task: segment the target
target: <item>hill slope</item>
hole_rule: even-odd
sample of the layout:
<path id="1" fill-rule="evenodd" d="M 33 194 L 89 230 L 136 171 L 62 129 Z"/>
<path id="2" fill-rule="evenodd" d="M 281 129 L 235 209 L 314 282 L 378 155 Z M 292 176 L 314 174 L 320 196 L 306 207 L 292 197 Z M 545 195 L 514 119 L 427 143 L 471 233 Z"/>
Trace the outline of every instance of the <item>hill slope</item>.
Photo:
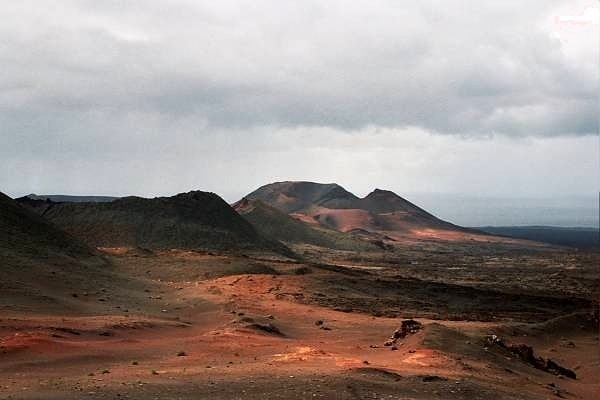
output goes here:
<path id="1" fill-rule="evenodd" d="M 150 198 L 128 197 L 117 199 L 111 202 L 93 203 L 55 203 L 51 201 L 32 200 L 26 197 L 17 199 L 72 235 L 95 247 L 139 246 L 157 249 L 179 248 L 184 249 L 215 249 L 222 250 L 253 249 L 285 251 L 283 246 L 263 239 L 250 224 L 238 215 L 227 203 L 214 193 L 194 191 L 169 197 Z"/>
<path id="2" fill-rule="evenodd" d="M 21 206 L 5 195 L 0 193 L 0 270 L 0 310 L 11 310 L 40 312 L 41 311 L 89 310 L 88 306 L 70 295 L 75 291 L 90 291 L 107 283 L 116 281 L 109 264 L 92 250 L 35 213 Z"/>
<path id="3" fill-rule="evenodd" d="M 362 199 L 358 197 L 336 184 L 323 184 L 308 182 L 279 182 L 263 186 L 245 197 L 251 200 L 259 200 L 285 213 L 292 213 L 300 217 L 308 216 L 307 220 L 313 220 L 328 228 L 344 232 L 359 229 L 370 232 L 397 232 L 405 234 L 415 231 L 431 229 L 466 232 L 470 231 L 439 219 L 410 202 L 390 191 L 377 189 Z"/>
<path id="4" fill-rule="evenodd" d="M 244 218 L 256 228 L 260 233 L 266 237 L 275 238 L 284 242 L 310 244 L 316 246 L 342 250 L 359 250 L 362 248 L 372 248 L 369 244 L 338 232 L 318 227 L 312 226 L 258 200 L 249 200 L 244 198 L 233 205 L 234 209 Z"/>
<path id="5" fill-rule="evenodd" d="M 17 202 L 0 192 L 0 251 L 4 254 L 13 252 L 32 257 L 42 257 L 47 258 L 49 254 L 54 253 L 73 257 L 84 256 L 92 256 L 91 250 L 82 243 L 77 241 L 56 227 L 45 219 L 21 206 Z"/>

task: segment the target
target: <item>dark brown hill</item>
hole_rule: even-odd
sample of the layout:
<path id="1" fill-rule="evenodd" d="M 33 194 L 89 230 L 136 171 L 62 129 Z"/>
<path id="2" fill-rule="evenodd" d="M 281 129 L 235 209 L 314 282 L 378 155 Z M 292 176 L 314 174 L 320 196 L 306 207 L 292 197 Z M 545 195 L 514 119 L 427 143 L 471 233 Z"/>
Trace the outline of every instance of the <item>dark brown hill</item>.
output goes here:
<path id="1" fill-rule="evenodd" d="M 94 247 L 140 246 L 155 249 L 178 248 L 183 249 L 234 250 L 246 249 L 271 250 L 285 253 L 287 249 L 278 243 L 269 241 L 260 236 L 252 226 L 235 212 L 227 203 L 214 193 L 194 191 L 169 197 L 160 197 L 151 199 L 136 197 L 128 197 L 117 199 L 111 202 L 76 203 L 33 200 L 26 197 L 18 200 L 45 217 L 67 232 Z"/>
<path id="2" fill-rule="evenodd" d="M 360 208 L 377 214 L 395 212 L 399 211 L 408 213 L 426 218 L 435 218 L 435 217 L 416 205 L 399 196 L 395 193 L 387 190 L 375 189 L 375 190 L 362 199 L 360 199 Z"/>
<path id="3" fill-rule="evenodd" d="M 309 182 L 297 182 L 287 181 L 268 184 L 263 186 L 246 196 L 248 200 L 259 200 L 266 204 L 276 208 L 285 213 L 304 212 L 318 206 L 333 208 L 355 208 L 359 198 L 347 191 L 342 187 L 336 184 L 324 184 Z"/>
<path id="4" fill-rule="evenodd" d="M 71 237 L 48 221 L 35 213 L 23 207 L 12 199 L 0 192 L 0 251 L 4 254 L 13 252 L 34 257 L 42 257 L 46 258 L 53 253 L 72 257 L 87 256 L 92 256 L 92 250 L 87 246 Z"/>
<path id="5" fill-rule="evenodd" d="M 108 202 L 116 200 L 119 197 L 107 196 L 87 196 L 65 195 L 44 195 L 30 194 L 25 197 L 36 200 L 50 200 L 54 202 Z"/>
<path id="6" fill-rule="evenodd" d="M 65 310 L 83 312 L 90 310 L 90 305 L 71 295 L 76 292 L 92 291 L 109 283 L 118 282 L 109 263 L 92 249 L 69 235 L 35 213 L 21 206 L 12 199 L 0 193 L 0 310 L 32 312 L 61 312 Z M 95 302 L 92 308 L 99 305 Z"/>

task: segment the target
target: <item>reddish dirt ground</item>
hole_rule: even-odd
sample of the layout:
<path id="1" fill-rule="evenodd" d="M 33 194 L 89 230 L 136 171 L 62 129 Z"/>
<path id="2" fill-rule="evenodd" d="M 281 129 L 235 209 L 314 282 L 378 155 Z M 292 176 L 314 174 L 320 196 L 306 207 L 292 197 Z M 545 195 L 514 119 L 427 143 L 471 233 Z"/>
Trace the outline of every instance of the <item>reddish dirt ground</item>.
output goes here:
<path id="1" fill-rule="evenodd" d="M 588 308 L 545 322 L 523 322 L 517 313 L 496 321 L 427 319 L 414 315 L 423 328 L 388 346 L 384 345 L 405 317 L 386 317 L 358 311 L 339 310 L 312 300 L 311 293 L 328 290 L 321 285 L 329 279 L 342 285 L 349 276 L 358 283 L 385 278 L 384 270 L 357 277 L 355 268 L 320 266 L 315 264 L 174 251 L 144 256 L 124 249 L 105 249 L 122 275 L 142 280 L 147 300 L 134 304 L 121 304 L 123 298 L 106 296 L 114 311 L 88 315 L 26 312 L 4 309 L 0 317 L 0 399 L 62 399 L 235 398 L 437 399 L 526 399 L 555 398 L 592 399 L 600 397 L 600 372 L 598 331 L 587 326 Z M 485 342 L 486 335 L 499 334 L 508 342 L 531 345 L 541 357 L 549 358 L 577 372 L 576 380 L 543 372 Z M 259 263 L 272 269 L 267 273 L 245 273 L 247 266 Z M 363 293 L 375 307 L 381 301 L 367 292 Z M 342 292 L 360 290 L 348 285 Z"/>

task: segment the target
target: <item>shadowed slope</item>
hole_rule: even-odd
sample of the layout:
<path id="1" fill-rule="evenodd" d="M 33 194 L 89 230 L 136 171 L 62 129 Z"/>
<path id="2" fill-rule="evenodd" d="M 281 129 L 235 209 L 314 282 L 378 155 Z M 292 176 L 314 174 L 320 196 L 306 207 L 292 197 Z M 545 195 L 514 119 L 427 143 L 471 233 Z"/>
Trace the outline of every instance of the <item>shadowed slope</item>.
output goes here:
<path id="1" fill-rule="evenodd" d="M 82 243 L 78 242 L 45 219 L 25 208 L 4 194 L 0 192 L 0 251 L 4 254 L 8 252 L 17 252 L 23 255 L 46 258 L 53 253 L 75 257 L 80 256 L 92 256 L 91 250 Z"/>
<path id="2" fill-rule="evenodd" d="M 434 216 L 391 191 L 378 189 L 376 189 L 360 201 L 361 208 L 374 213 L 387 213 L 400 211 L 409 213 L 426 218 L 435 218 Z"/>
<path id="3" fill-rule="evenodd" d="M 209 249 L 230 250 L 249 249 L 272 250 L 283 252 L 287 250 L 282 245 L 265 240 L 221 198 L 213 193 L 195 191 L 187 193 L 182 193 L 172 197 L 162 197 L 150 199 L 135 197 L 127 197 L 104 203 L 58 203 L 21 198 L 19 201 L 29 206 L 66 231 L 90 245 L 100 247 L 127 246 L 140 246 L 158 249 L 174 248 L 187 249 Z"/>
<path id="4" fill-rule="evenodd" d="M 74 311 L 82 311 L 91 308 L 71 295 L 76 290 L 93 290 L 107 283 L 116 281 L 109 263 L 84 244 L 73 238 L 43 218 L 18 204 L 4 194 L 0 193 L 0 268 L 0 310 L 39 311 L 59 312 L 67 310 Z"/>

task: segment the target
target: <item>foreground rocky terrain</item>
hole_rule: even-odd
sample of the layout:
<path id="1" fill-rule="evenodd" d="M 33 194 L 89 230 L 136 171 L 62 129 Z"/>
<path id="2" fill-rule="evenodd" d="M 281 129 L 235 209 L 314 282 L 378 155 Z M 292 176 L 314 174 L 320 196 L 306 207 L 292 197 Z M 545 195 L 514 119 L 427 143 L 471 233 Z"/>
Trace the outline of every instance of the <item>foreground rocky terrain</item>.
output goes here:
<path id="1" fill-rule="evenodd" d="M 286 223 L 298 234 L 285 239 L 285 252 L 259 246 L 229 250 L 130 245 L 88 245 L 10 199 L 3 198 L 3 228 L 0 238 L 3 288 L 0 307 L 0 399 L 159 399 L 241 398 L 434 399 L 593 399 L 600 396 L 600 367 L 598 313 L 600 254 L 481 234 L 459 228 L 433 234 L 392 237 L 382 232 L 343 232 L 321 224 L 310 225 L 316 234 L 298 226 L 287 213 L 273 207 L 258 210 Z M 272 241 L 266 229 L 255 229 L 260 240 Z M 354 241 L 362 244 L 355 250 L 346 246 Z M 254 206 L 242 204 L 247 212 Z"/>

